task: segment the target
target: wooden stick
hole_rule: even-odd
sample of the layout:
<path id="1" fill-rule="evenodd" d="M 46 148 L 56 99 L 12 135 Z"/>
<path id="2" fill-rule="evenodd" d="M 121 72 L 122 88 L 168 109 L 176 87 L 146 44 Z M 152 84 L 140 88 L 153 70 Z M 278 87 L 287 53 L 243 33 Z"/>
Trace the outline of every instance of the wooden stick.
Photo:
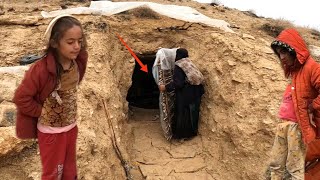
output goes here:
<path id="1" fill-rule="evenodd" d="M 111 121 L 109 117 L 110 117 L 106 107 L 107 107 L 106 104 L 105 100 L 103 98 L 103 106 L 106 114 L 107 120 L 110 129 L 111 135 L 110 133 L 110 138 L 112 142 L 113 149 L 115 150 L 116 154 L 122 165 L 125 171 L 126 177 L 127 180 L 133 180 L 133 178 L 130 172 L 130 165 L 125 161 L 119 148 L 117 144 L 115 132 Z"/>

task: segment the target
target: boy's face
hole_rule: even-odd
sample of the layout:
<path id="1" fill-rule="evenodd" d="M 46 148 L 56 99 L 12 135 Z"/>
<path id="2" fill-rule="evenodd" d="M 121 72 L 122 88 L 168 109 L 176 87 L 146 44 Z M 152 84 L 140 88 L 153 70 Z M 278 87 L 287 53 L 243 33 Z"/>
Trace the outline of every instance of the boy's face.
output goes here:
<path id="1" fill-rule="evenodd" d="M 82 31 L 80 27 L 78 26 L 73 26 L 73 27 L 69 29 L 65 32 L 64 33 L 63 37 L 61 38 L 57 47 L 57 49 L 61 58 L 68 60 L 75 60 L 77 57 L 81 49 L 82 45 L 83 38 L 82 37 Z"/>
<path id="2" fill-rule="evenodd" d="M 285 68 L 289 67 L 294 65 L 295 59 L 286 49 L 279 47 L 280 48 L 276 48 L 276 52 L 278 53 L 280 60 Z"/>

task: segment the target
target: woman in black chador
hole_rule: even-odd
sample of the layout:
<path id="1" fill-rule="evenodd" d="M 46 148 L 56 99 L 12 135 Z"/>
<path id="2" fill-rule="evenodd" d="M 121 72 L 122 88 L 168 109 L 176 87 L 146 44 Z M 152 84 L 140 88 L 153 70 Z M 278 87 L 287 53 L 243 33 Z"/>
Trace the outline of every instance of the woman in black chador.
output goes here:
<path id="1" fill-rule="evenodd" d="M 175 114 L 173 120 L 172 129 L 174 138 L 189 138 L 197 135 L 198 129 L 198 124 L 200 107 L 201 97 L 204 93 L 204 89 L 202 84 L 203 80 L 203 75 L 198 69 L 191 61 L 188 57 L 188 51 L 183 48 L 179 48 L 176 53 L 174 73 L 172 82 L 166 85 L 159 85 L 159 89 L 161 92 L 166 91 L 175 91 L 176 98 L 175 105 Z"/>

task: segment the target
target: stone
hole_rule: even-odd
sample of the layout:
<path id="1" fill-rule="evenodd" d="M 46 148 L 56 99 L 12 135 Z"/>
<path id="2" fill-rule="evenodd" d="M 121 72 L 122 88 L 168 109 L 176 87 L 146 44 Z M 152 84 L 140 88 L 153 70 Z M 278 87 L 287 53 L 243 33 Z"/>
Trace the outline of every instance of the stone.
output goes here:
<path id="1" fill-rule="evenodd" d="M 246 34 L 245 33 L 242 35 L 243 38 L 247 38 L 255 40 L 255 39 L 252 35 Z"/>
<path id="2" fill-rule="evenodd" d="M 227 61 L 230 66 L 236 66 L 237 64 L 235 61 L 229 60 Z"/>
<path id="3" fill-rule="evenodd" d="M 4 127 L 13 126 L 15 125 L 16 113 L 16 108 L 14 104 L 9 102 L 8 102 L 5 101 L 0 104 L 0 127 Z"/>
<path id="4" fill-rule="evenodd" d="M 129 61 L 130 63 L 134 63 L 135 61 L 134 57 L 133 59 L 132 57 Z"/>
<path id="5" fill-rule="evenodd" d="M 141 172 L 144 177 L 153 176 L 168 176 L 172 170 L 172 167 L 157 165 L 141 165 L 140 166 L 139 165 Z"/>
<path id="6" fill-rule="evenodd" d="M 172 155 L 172 157 L 177 159 L 186 158 L 192 158 L 196 156 L 196 154 L 197 150 L 192 147 L 187 148 L 183 148 L 177 147 L 173 149 L 168 152 Z"/>
<path id="7" fill-rule="evenodd" d="M 13 126 L 9 127 L 0 127 L 0 158 L 2 157 L 15 155 L 21 152 L 24 148 L 30 147 L 36 142 L 33 140 L 24 140 L 18 139 L 15 135 L 15 127 Z"/>
<path id="8" fill-rule="evenodd" d="M 24 73 L 28 68 L 28 66 L 16 66 L 14 67 L 0 67 L 0 102 L 5 100 L 6 101 L 12 101 L 15 90 L 17 88 L 21 81 L 24 75 Z"/>
<path id="9" fill-rule="evenodd" d="M 309 46 L 311 53 L 315 56 L 316 56 L 320 57 L 320 47 L 312 45 Z"/>
<path id="10" fill-rule="evenodd" d="M 263 52 L 267 54 L 273 54 L 274 53 L 272 49 L 271 50 L 270 46 L 265 46 L 261 49 L 262 51 Z"/>
<path id="11" fill-rule="evenodd" d="M 170 166 L 174 167 L 174 171 L 177 173 L 188 173 L 200 171 L 202 169 L 206 167 L 206 165 L 203 159 L 198 157 L 194 158 L 186 159 L 182 159 L 177 161 L 173 161 L 169 163 L 171 165 L 166 165 L 170 167 Z"/>

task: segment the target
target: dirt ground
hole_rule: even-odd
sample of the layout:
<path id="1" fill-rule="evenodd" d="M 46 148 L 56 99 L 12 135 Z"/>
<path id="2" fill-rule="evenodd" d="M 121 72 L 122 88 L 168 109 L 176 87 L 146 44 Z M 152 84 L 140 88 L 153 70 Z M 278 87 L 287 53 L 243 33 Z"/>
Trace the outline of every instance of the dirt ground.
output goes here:
<path id="1" fill-rule="evenodd" d="M 210 17 L 227 21 L 231 24 L 235 33 L 227 33 L 219 29 L 198 24 L 194 24 L 186 30 L 169 30 L 171 26 L 182 26 L 184 22 L 163 16 L 142 16 L 140 10 L 133 10 L 112 16 L 75 15 L 83 24 L 88 42 L 89 62 L 85 77 L 80 87 L 79 100 L 79 114 L 81 118 L 78 121 L 79 131 L 77 151 L 78 159 L 79 179 L 89 180 L 100 179 L 126 179 L 125 171 L 112 143 L 116 143 L 133 179 L 167 180 L 253 180 L 262 179 L 267 163 L 277 121 L 277 112 L 283 91 L 287 82 L 284 78 L 278 61 L 269 47 L 274 38 L 261 28 L 267 23 L 273 25 L 279 22 L 275 20 L 254 17 L 250 14 L 221 6 L 205 5 L 190 1 L 168 1 L 156 0 L 152 2 L 190 6 Z M 129 110 L 126 95 L 131 84 L 134 62 L 130 54 L 120 43 L 114 33 L 119 33 L 133 50 L 142 53 L 156 52 L 159 47 L 173 48 L 178 47 L 188 48 L 190 57 L 205 76 L 205 94 L 202 100 L 199 135 L 191 140 L 183 141 L 174 140 L 169 142 L 164 138 L 158 117 L 159 111 L 136 108 Z M 9 1 L 0 0 L 0 66 L 16 66 L 21 57 L 28 54 L 41 54 L 44 47 L 43 34 L 50 19 L 43 19 L 40 14 L 42 10 L 47 11 L 56 10 L 65 7 L 88 6 L 89 2 L 63 1 Z M 2 179 L 30 180 L 40 178 L 41 168 L 37 143 L 17 154 L 0 157 L 0 172 Z M 310 45 L 320 46 L 319 37 L 307 29 L 298 28 Z M 0 103 L 12 103 L 10 99 L 1 99 Z M 158 32 L 157 28 L 163 28 L 168 30 Z M 115 142 L 111 141 L 115 132 Z"/>

